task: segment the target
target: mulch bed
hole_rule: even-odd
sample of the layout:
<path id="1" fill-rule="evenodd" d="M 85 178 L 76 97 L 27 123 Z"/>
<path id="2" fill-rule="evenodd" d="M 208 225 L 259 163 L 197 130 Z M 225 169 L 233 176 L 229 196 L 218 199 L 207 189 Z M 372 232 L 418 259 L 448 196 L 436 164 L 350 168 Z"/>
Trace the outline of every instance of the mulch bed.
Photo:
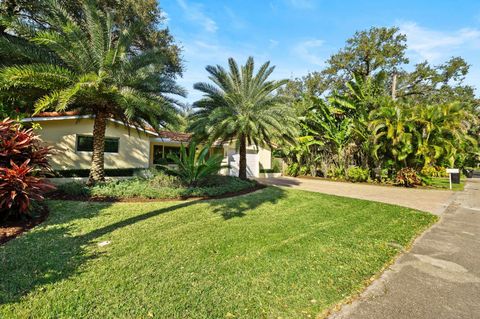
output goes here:
<path id="1" fill-rule="evenodd" d="M 41 206 L 39 213 L 37 212 L 38 216 L 33 217 L 29 219 L 20 220 L 16 221 L 6 221 L 0 223 L 0 245 L 5 243 L 14 238 L 43 222 L 48 216 L 49 211 L 47 206 Z"/>
<path id="2" fill-rule="evenodd" d="M 58 200 L 85 201 L 92 202 L 164 202 L 184 200 L 204 200 L 217 199 L 228 198 L 248 194 L 267 187 L 267 186 L 259 183 L 251 188 L 246 189 L 236 192 L 231 192 L 220 195 L 214 196 L 192 197 L 169 198 L 165 199 L 147 198 L 142 198 L 138 197 L 132 198 L 118 198 L 114 197 L 94 196 L 77 196 L 68 194 L 58 191 L 54 191 L 47 195 L 47 199 Z"/>

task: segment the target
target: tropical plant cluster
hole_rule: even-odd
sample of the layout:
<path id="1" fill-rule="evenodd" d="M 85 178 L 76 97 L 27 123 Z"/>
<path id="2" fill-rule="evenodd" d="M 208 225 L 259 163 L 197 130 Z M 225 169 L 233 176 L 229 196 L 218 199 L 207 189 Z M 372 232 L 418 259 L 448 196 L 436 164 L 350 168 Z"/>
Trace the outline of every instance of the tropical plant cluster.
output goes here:
<path id="1" fill-rule="evenodd" d="M 339 53 L 333 56 L 325 70 L 291 82 L 282 93 L 288 97 L 299 118 L 301 132 L 296 145 L 283 147 L 282 152 L 289 165 L 285 173 L 291 175 L 308 175 L 356 181 L 365 180 L 394 181 L 401 179 L 398 183 L 407 186 L 418 184 L 416 178 L 406 178 L 414 173 L 430 177 L 445 176 L 445 167 L 468 167 L 477 165 L 479 158 L 479 101 L 475 98 L 472 88 L 462 83 L 469 66 L 460 58 L 454 58 L 437 67 L 422 63 L 414 66 L 414 72 L 403 71 L 401 67 L 407 60 L 389 60 L 388 51 L 382 52 L 385 45 L 398 49 L 397 55 L 402 57 L 406 47 L 404 37 L 398 37 L 398 29 L 372 28 L 371 30 L 356 34 Z M 374 49 L 375 57 L 366 54 Z"/>
<path id="2" fill-rule="evenodd" d="M 0 122 L 0 219 L 15 218 L 28 216 L 34 203 L 42 201 L 44 192 L 51 190 L 55 187 L 48 183 L 42 178 L 50 169 L 47 158 L 50 151 L 48 147 L 41 146 L 38 137 L 29 129 L 22 128 L 19 123 L 9 119 Z"/>

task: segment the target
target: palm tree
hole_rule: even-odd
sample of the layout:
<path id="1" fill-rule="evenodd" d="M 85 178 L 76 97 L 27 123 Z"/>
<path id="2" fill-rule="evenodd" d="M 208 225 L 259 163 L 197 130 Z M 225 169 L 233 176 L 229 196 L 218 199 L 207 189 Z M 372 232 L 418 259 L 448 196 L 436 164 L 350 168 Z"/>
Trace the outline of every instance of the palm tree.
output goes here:
<path id="1" fill-rule="evenodd" d="M 33 62 L 27 64 L 7 66 L 0 69 L 0 87 L 4 89 L 27 89 L 39 90 L 40 96 L 35 103 L 35 113 L 50 109 L 58 111 L 77 110 L 82 114 L 88 114 L 94 116 L 92 163 L 88 182 L 90 185 L 104 180 L 104 143 L 107 118 L 113 118 L 132 125 L 138 129 L 150 126 L 156 129 L 177 121 L 176 101 L 169 94 L 184 95 L 184 91 L 175 84 L 174 78 L 164 75 L 165 59 L 158 48 L 142 51 L 131 49 L 136 36 L 135 26 L 113 27 L 111 16 L 101 13 L 91 2 L 86 1 L 83 7 L 83 22 L 79 23 L 76 19 L 55 1 L 47 1 L 46 4 L 51 6 L 51 15 L 45 17 L 50 28 L 35 28 L 20 20 L 13 21 L 10 26 L 16 34 L 21 34 L 29 42 L 28 50 L 18 50 L 21 43 L 17 41 L 1 41 L 3 51 L 12 48 L 22 52 Z"/>
<path id="2" fill-rule="evenodd" d="M 283 98 L 276 94 L 276 90 L 286 83 L 286 80 L 279 81 L 267 80 L 275 68 L 268 62 L 264 63 L 254 75 L 254 59 L 250 56 L 245 65 L 239 68 L 236 62 L 233 58 L 228 59 L 229 67 L 228 73 L 222 66 L 207 66 L 206 70 L 210 74 L 209 79 L 214 83 L 195 83 L 194 88 L 204 93 L 204 97 L 193 104 L 196 109 L 192 115 L 189 130 L 195 133 L 198 139 L 213 142 L 218 140 L 223 141 L 235 140 L 239 149 L 240 158 L 239 169 L 239 178 L 247 179 L 246 158 L 246 152 L 247 144 L 259 146 L 264 145 L 272 146 L 273 142 L 285 141 L 294 142 L 296 118 L 293 109 L 285 104 Z"/>
<path id="3" fill-rule="evenodd" d="M 398 168 L 402 161 L 405 168 L 407 165 L 407 157 L 414 152 L 413 138 L 415 131 L 415 126 L 410 114 L 409 109 L 390 99 L 390 102 L 371 112 L 370 116 L 371 120 L 369 124 L 369 128 L 374 136 L 374 144 L 373 155 L 378 161 L 378 150 L 382 147 L 382 153 L 386 155 L 390 155 L 394 165 Z"/>
<path id="4" fill-rule="evenodd" d="M 417 140 L 417 151 L 416 155 L 423 158 L 423 166 L 427 166 L 432 164 L 439 159 L 443 158 L 447 164 L 453 167 L 456 153 L 464 154 L 468 153 L 468 149 L 472 150 L 476 148 L 477 143 L 473 137 L 469 135 L 469 129 L 479 121 L 472 113 L 468 111 L 464 104 L 459 102 L 452 102 L 454 103 L 427 105 L 418 105 L 414 107 L 414 120 L 418 127 L 416 134 Z"/>

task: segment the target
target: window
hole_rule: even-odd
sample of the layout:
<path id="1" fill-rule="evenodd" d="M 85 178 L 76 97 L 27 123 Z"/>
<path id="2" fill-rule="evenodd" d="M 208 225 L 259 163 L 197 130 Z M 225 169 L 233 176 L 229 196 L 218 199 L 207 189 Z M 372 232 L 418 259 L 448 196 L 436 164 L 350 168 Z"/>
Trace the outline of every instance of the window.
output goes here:
<path id="1" fill-rule="evenodd" d="M 154 151 L 153 163 L 160 165 L 171 164 L 174 162 L 169 158 L 169 154 L 174 154 L 178 156 L 180 156 L 180 147 L 169 146 L 159 145 L 154 145 L 153 153 Z"/>
<path id="2" fill-rule="evenodd" d="M 221 155 L 223 157 L 225 156 L 223 147 L 212 147 L 210 150 L 210 151 L 207 157 L 209 158 L 210 156 L 217 155 Z"/>
<path id="3" fill-rule="evenodd" d="M 84 136 L 78 135 L 77 138 L 77 144 L 76 151 L 92 152 L 93 150 L 93 137 L 91 136 Z M 105 138 L 105 141 L 104 152 L 109 153 L 118 153 L 119 147 L 119 138 Z"/>

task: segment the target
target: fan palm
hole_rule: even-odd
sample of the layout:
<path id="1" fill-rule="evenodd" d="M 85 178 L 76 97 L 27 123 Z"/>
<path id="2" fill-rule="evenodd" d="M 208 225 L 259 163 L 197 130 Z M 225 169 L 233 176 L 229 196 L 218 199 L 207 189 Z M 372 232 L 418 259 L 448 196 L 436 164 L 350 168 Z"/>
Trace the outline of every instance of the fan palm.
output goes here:
<path id="1" fill-rule="evenodd" d="M 194 132 L 198 139 L 212 142 L 217 140 L 224 141 L 235 140 L 239 149 L 240 160 L 239 165 L 239 177 L 243 179 L 247 178 L 246 160 L 247 144 L 259 146 L 264 145 L 272 146 L 273 142 L 285 141 L 294 142 L 296 118 L 293 109 L 285 104 L 283 98 L 276 94 L 276 90 L 286 83 L 286 80 L 277 81 L 267 80 L 275 68 L 268 62 L 264 63 L 254 75 L 254 61 L 251 56 L 243 67 L 239 68 L 235 60 L 230 58 L 228 71 L 221 66 L 207 66 L 206 70 L 210 74 L 209 79 L 214 83 L 195 83 L 194 88 L 204 93 L 204 97 L 194 104 L 195 112 L 191 115 L 189 129 Z"/>
<path id="2" fill-rule="evenodd" d="M 81 24 L 55 1 L 45 1 L 51 8 L 52 14 L 46 17 L 48 24 L 55 27 L 47 29 L 35 28 L 20 20 L 12 22 L 10 26 L 14 33 L 23 35 L 29 44 L 27 51 L 18 50 L 19 41 L 1 41 L 2 50 L 15 49 L 21 52 L 35 62 L 21 65 L 6 66 L 0 70 L 0 87 L 5 90 L 15 90 L 26 88 L 39 90 L 42 94 L 35 103 L 35 113 L 50 109 L 58 111 L 77 110 L 82 114 L 88 114 L 94 116 L 92 164 L 89 179 L 89 184 L 104 180 L 104 142 L 107 119 L 113 118 L 138 128 L 165 126 L 177 122 L 176 102 L 169 94 L 184 95 L 184 91 L 176 85 L 172 77 L 164 75 L 164 58 L 159 49 L 155 48 L 145 51 L 131 50 L 135 35 L 135 26 L 113 27 L 111 16 L 98 11 L 94 4 L 86 2 L 83 7 L 84 22 Z"/>

